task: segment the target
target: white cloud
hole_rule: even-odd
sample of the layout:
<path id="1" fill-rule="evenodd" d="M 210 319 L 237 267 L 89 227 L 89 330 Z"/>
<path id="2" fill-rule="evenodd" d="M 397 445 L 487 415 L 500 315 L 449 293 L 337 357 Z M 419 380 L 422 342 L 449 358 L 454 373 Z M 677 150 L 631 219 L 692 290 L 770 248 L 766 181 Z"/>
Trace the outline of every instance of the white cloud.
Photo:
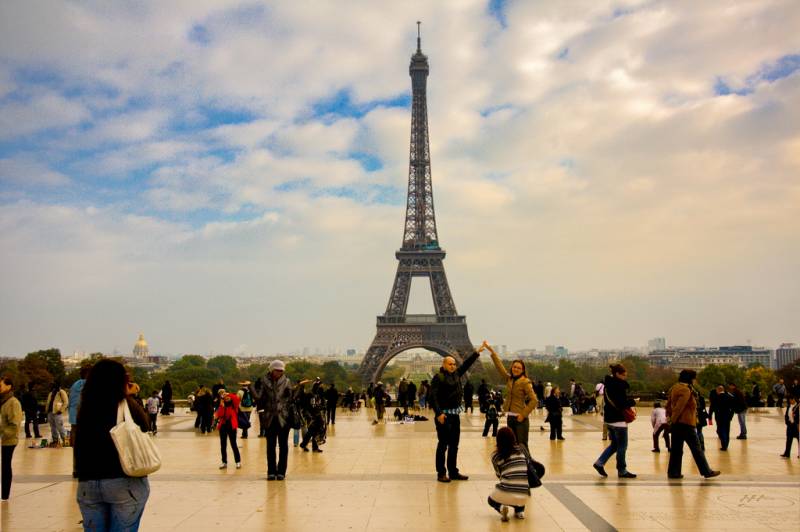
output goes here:
<path id="1" fill-rule="evenodd" d="M 62 186 L 70 183 L 70 179 L 65 175 L 57 171 L 53 170 L 46 165 L 34 160 L 28 159 L 0 159 L 0 181 L 17 186 L 24 187 L 31 185 Z"/>

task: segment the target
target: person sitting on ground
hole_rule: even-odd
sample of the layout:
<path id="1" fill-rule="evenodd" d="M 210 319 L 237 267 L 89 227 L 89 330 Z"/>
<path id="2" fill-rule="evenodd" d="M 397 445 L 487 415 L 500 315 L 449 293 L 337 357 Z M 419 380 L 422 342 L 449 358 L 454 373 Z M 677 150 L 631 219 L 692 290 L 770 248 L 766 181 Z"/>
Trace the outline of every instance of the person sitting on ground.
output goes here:
<path id="1" fill-rule="evenodd" d="M 496 475 L 500 481 L 495 487 L 488 499 L 488 504 L 500 514 L 502 522 L 508 521 L 508 508 L 512 506 L 516 519 L 524 519 L 524 513 L 525 507 L 530 497 L 527 457 L 524 450 L 517 444 L 513 429 L 504 426 L 498 431 L 496 439 L 497 447 L 490 458 Z"/>
<path id="2" fill-rule="evenodd" d="M 654 404 L 653 412 L 651 414 L 651 424 L 653 428 L 653 447 L 652 452 L 660 453 L 658 436 L 663 432 L 663 436 L 665 443 L 666 449 L 670 451 L 669 426 L 666 411 L 662 406 L 660 402 L 656 401 Z"/>

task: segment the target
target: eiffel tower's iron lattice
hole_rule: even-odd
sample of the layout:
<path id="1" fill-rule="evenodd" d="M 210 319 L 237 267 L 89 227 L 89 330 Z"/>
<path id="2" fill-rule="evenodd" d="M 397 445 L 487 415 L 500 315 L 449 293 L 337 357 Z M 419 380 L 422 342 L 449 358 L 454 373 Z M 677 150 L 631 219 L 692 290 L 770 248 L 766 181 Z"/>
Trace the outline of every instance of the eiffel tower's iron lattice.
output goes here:
<path id="1" fill-rule="evenodd" d="M 412 82 L 412 112 L 407 204 L 402 247 L 395 253 L 399 263 L 386 312 L 377 318 L 377 332 L 362 362 L 360 373 L 364 382 L 375 382 L 391 359 L 403 351 L 414 348 L 426 348 L 443 356 L 452 355 L 460 362 L 473 351 L 473 346 L 469 338 L 465 316 L 458 315 L 447 280 L 443 264 L 445 252 L 439 245 L 434 209 L 427 113 L 426 84 L 429 71 L 428 58 L 421 52 L 421 40 L 418 32 L 416 53 L 411 57 L 409 72 Z M 428 277 L 432 291 L 435 315 L 411 315 L 407 313 L 412 277 Z"/>

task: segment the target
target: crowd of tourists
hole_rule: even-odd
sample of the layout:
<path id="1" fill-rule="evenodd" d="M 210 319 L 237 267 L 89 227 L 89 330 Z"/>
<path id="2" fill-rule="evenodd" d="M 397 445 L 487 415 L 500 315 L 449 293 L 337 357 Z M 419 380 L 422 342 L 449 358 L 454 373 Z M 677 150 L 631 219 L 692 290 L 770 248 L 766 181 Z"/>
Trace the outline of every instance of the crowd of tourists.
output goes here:
<path id="1" fill-rule="evenodd" d="M 625 366 L 613 363 L 607 376 L 587 395 L 581 383 L 571 380 L 568 392 L 528 376 L 523 360 L 513 360 L 508 368 L 486 341 L 459 364 L 455 356 L 445 356 L 438 372 L 418 385 L 404 378 L 397 384 L 395 417 L 402 422 L 426 420 L 423 414 L 430 410 L 437 436 L 435 458 L 436 480 L 442 483 L 469 480 L 457 464 L 462 413 L 474 413 L 474 397 L 485 420 L 482 436 L 496 438 L 496 447 L 489 458 L 499 480 L 486 502 L 507 521 L 512 510 L 515 518 L 523 519 L 531 488 L 540 485 L 544 467 L 534 460 L 530 442 L 530 417 L 535 409 L 545 410 L 551 440 L 563 440 L 563 411 L 577 416 L 590 411 L 603 416 L 603 440 L 611 440 L 592 465 L 600 476 L 607 477 L 606 464 L 614 456 L 618 478 L 637 478 L 627 467 L 628 425 L 635 420 L 637 399 L 631 395 Z M 167 416 L 175 410 L 170 382 L 144 395 L 120 363 L 106 359 L 81 370 L 81 377 L 67 391 L 53 383 L 43 404 L 51 440 L 41 440 L 39 429 L 39 404 L 30 385 L 17 399 L 11 377 L 0 378 L 0 429 L 2 448 L 2 501 L 9 499 L 12 480 L 11 460 L 22 428 L 32 447 L 73 447 L 73 476 L 78 479 L 77 500 L 86 530 L 137 530 L 150 491 L 147 476 L 130 474 L 111 433 L 125 416 L 141 430 L 155 436 L 158 431 L 158 415 Z M 229 389 L 221 379 L 209 389 L 202 384 L 189 396 L 190 408 L 196 413 L 195 428 L 201 435 L 217 432 L 220 440 L 220 469 L 228 468 L 228 446 L 237 470 L 243 466 L 237 438 L 247 439 L 252 424 L 258 421 L 258 436 L 266 439 L 267 481 L 286 480 L 290 432 L 294 430 L 294 445 L 306 452 L 322 453 L 330 425 L 335 425 L 337 406 L 355 412 L 363 405 L 375 411 L 374 425 L 386 421 L 386 409 L 392 402 L 391 391 L 381 382 L 371 383 L 362 394 L 349 388 L 342 394 L 333 383 L 323 384 L 320 378 L 293 383 L 285 373 L 285 363 L 275 359 L 266 374 L 254 382 L 244 381 Z M 677 383 L 654 406 L 650 417 L 654 452 L 661 452 L 661 438 L 669 455 L 667 478 L 681 480 L 683 447 L 687 446 L 701 475 L 709 479 L 720 475 L 706 460 L 703 429 L 714 424 L 722 452 L 728 450 L 732 420 L 737 419 L 739 440 L 747 440 L 747 415 L 757 391 L 745 394 L 734 384 L 716 386 L 706 400 L 696 390 L 696 371 L 681 370 Z M 772 389 L 786 426 L 785 458 L 790 458 L 800 422 L 800 384 L 786 386 L 781 379 Z M 483 378 L 476 390 L 465 376 L 483 351 L 488 351 L 496 371 L 505 384 L 504 392 L 492 389 Z M 65 427 L 63 416 L 68 415 L 69 431 Z"/>

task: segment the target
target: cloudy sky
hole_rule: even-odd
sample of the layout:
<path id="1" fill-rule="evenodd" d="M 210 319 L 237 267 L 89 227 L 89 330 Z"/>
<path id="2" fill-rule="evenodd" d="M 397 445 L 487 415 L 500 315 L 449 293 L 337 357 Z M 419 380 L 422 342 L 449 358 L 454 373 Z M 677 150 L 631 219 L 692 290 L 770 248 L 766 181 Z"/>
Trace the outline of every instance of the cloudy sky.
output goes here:
<path id="1" fill-rule="evenodd" d="M 574 349 L 642 344 L 659 335 L 672 345 L 800 342 L 800 6 L 795 0 L 716 2 L 602 1 L 280 2 L 51 2 L 6 0 L 0 11 L 0 355 L 19 355 L 40 348 L 129 352 L 140 331 L 158 353 L 269 353 L 319 347 L 366 349 L 375 331 L 375 316 L 386 308 L 402 237 L 410 128 L 409 59 L 415 48 L 416 20 L 422 20 L 422 43 L 431 65 L 428 94 L 434 188 L 440 242 L 448 253 L 445 265 L 458 312 L 466 314 L 473 342 L 488 340 L 515 348 L 562 344 Z M 423 284 L 413 286 L 411 311 L 433 309 Z"/>

